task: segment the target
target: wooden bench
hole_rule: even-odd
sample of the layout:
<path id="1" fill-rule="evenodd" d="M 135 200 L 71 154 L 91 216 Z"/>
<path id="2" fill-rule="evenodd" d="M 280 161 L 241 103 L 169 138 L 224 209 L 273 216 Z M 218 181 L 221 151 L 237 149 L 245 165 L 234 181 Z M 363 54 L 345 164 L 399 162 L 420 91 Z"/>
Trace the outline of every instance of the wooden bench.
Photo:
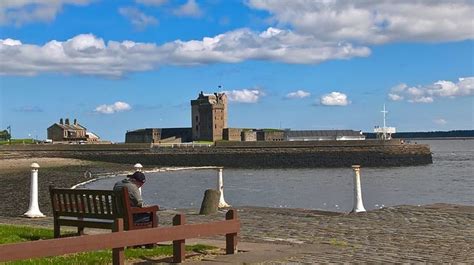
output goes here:
<path id="1" fill-rule="evenodd" d="M 131 207 L 127 188 L 123 188 L 121 191 L 103 190 L 75 189 L 71 189 L 55 188 L 51 185 L 49 188 L 51 198 L 54 221 L 54 237 L 57 238 L 61 235 L 60 230 L 61 226 L 68 226 L 77 227 L 77 231 L 78 235 L 82 235 L 85 228 L 113 229 L 114 225 L 114 221 L 118 218 L 124 218 L 124 230 L 131 230 L 157 227 L 158 221 L 156 213 L 159 209 L 159 206 L 139 207 Z M 133 215 L 138 213 L 150 213 L 150 222 L 134 223 L 133 219 Z"/>

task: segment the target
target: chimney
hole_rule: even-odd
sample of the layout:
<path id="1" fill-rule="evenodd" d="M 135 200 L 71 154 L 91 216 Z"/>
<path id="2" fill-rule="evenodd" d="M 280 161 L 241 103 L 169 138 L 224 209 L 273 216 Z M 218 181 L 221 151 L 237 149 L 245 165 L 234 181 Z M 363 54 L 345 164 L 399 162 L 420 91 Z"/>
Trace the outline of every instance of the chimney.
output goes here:
<path id="1" fill-rule="evenodd" d="M 64 119 L 60 118 L 60 122 L 58 123 L 63 124 L 63 120 Z"/>
<path id="2" fill-rule="evenodd" d="M 74 125 L 77 125 L 77 119 L 74 119 Z"/>
<path id="3" fill-rule="evenodd" d="M 65 124 L 68 125 L 69 125 L 69 118 L 66 118 L 65 120 Z"/>

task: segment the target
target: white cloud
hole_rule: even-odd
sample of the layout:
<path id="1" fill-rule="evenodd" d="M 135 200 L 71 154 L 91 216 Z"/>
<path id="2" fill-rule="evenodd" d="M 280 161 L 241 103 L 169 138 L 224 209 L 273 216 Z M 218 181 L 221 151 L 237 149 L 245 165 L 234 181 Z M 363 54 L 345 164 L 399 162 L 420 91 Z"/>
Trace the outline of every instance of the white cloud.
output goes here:
<path id="1" fill-rule="evenodd" d="M 159 46 L 154 43 L 141 43 L 130 41 L 108 41 L 106 45 L 104 40 L 91 34 L 84 34 L 78 35 L 66 41 L 59 41 L 53 40 L 43 45 L 23 44 L 18 41 L 10 39 L 0 40 L 0 74 L 21 75 L 33 75 L 46 72 L 53 72 L 121 77 L 128 72 L 144 71 L 153 69 L 161 65 L 195 65 L 217 63 L 236 63 L 248 60 L 260 60 L 304 64 L 314 64 L 333 59 L 344 59 L 368 56 L 371 51 L 366 47 L 358 47 L 345 43 L 323 43 L 310 36 L 299 35 L 287 30 L 270 28 L 260 33 L 245 29 L 231 31 L 212 37 L 206 37 L 201 40 L 182 41 L 178 40 L 166 43 Z"/>
<path id="2" fill-rule="evenodd" d="M 137 8 L 133 7 L 122 7 L 118 9 L 118 10 L 120 14 L 128 19 L 137 30 L 144 30 L 147 26 L 152 25 L 157 25 L 158 21 L 155 17 L 147 15 L 142 12 Z"/>
<path id="3" fill-rule="evenodd" d="M 389 93 L 388 96 L 392 101 L 400 101 L 404 99 L 404 97 L 397 94 Z"/>
<path id="4" fill-rule="evenodd" d="M 440 125 L 446 125 L 447 123 L 447 121 L 445 119 L 441 118 L 433 120 L 434 123 Z"/>
<path id="5" fill-rule="evenodd" d="M 286 98 L 293 99 L 297 99 L 297 98 L 301 99 L 302 98 L 309 97 L 311 94 L 308 92 L 301 90 L 296 90 L 298 91 L 288 93 L 286 96 Z"/>
<path id="6" fill-rule="evenodd" d="M 168 2 L 168 0 L 135 0 L 136 3 L 150 6 L 160 6 Z"/>
<path id="7" fill-rule="evenodd" d="M 428 42 L 465 40 L 474 38 L 474 33 L 472 23 L 472 15 L 474 11 L 474 3 L 470 0 L 448 0 L 444 1 L 422 0 L 415 1 L 411 0 L 366 0 L 362 1 L 332 0 L 294 0 L 290 1 L 270 0 L 248 0 L 247 4 L 253 8 L 268 11 L 272 16 L 271 20 L 275 21 L 278 25 L 290 25 L 297 32 L 303 34 L 309 34 L 319 38 L 320 40 L 357 42 L 364 43 L 381 43 L 401 41 L 415 41 Z"/>
<path id="8" fill-rule="evenodd" d="M 118 101 L 110 105 L 102 104 L 104 105 L 99 105 L 99 106 L 95 108 L 95 112 L 103 114 L 113 114 L 118 112 L 122 112 L 131 110 L 131 106 L 128 103 L 124 102 Z"/>
<path id="9" fill-rule="evenodd" d="M 35 22 L 48 22 L 54 20 L 57 14 L 62 9 L 63 5 L 87 5 L 94 0 L 2 0 L 0 3 L 0 25 L 12 24 L 16 26 L 20 26 L 24 24 Z"/>
<path id="10" fill-rule="evenodd" d="M 406 99 L 408 102 L 417 103 L 430 103 L 434 102 L 436 98 L 442 98 L 446 97 L 451 98 L 462 96 L 467 96 L 474 95 L 474 77 L 468 77 L 464 78 L 459 78 L 457 83 L 449 81 L 442 80 L 434 83 L 430 85 L 423 86 L 409 87 L 405 84 L 401 84 L 396 86 L 391 89 L 388 95 L 390 99 L 394 101 L 398 101 Z"/>
<path id="11" fill-rule="evenodd" d="M 195 0 L 187 0 L 187 2 L 175 10 L 174 9 L 174 14 L 178 16 L 189 17 L 198 17 L 202 16 L 203 12 L 198 5 Z"/>
<path id="12" fill-rule="evenodd" d="M 228 97 L 229 101 L 244 103 L 257 103 L 261 97 L 265 95 L 261 90 L 257 89 L 243 89 L 241 90 L 223 91 Z"/>
<path id="13" fill-rule="evenodd" d="M 320 100 L 320 104 L 328 106 L 346 106 L 350 104 L 351 103 L 348 99 L 347 95 L 343 94 L 345 93 L 335 92 L 331 92 L 331 93 L 321 96 Z"/>

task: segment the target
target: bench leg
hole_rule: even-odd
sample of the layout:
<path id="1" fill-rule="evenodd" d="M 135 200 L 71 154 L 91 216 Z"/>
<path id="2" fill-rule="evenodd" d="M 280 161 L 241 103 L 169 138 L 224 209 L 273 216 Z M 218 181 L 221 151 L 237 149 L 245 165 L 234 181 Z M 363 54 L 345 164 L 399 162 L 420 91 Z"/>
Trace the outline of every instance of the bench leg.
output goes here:
<path id="1" fill-rule="evenodd" d="M 84 235 L 84 227 L 79 226 L 77 229 L 77 234 L 80 236 Z"/>
<path id="2" fill-rule="evenodd" d="M 59 238 L 60 236 L 60 227 L 58 222 L 56 221 L 54 221 L 54 238 Z"/>

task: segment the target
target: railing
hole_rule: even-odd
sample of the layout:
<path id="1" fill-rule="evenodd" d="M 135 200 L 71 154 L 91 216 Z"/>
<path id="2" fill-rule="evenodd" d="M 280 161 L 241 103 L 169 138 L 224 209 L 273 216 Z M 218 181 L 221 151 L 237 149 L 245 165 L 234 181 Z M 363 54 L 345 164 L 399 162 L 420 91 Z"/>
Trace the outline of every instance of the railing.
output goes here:
<path id="1" fill-rule="evenodd" d="M 184 261 L 185 257 L 185 239 L 201 237 L 221 234 L 225 234 L 226 238 L 226 254 L 234 254 L 237 243 L 237 234 L 240 230 L 240 223 L 235 210 L 231 209 L 226 214 L 226 220 L 222 221 L 199 224 L 185 224 L 185 217 L 181 214 L 176 215 L 173 219 L 173 227 L 143 229 L 139 230 L 123 231 L 123 219 L 119 218 L 115 220 L 114 229 L 113 233 L 102 234 L 34 241 L 20 243 L 0 245 L 0 262 L 62 255 L 71 253 L 84 252 L 106 249 L 113 249 L 113 264 L 124 264 L 124 248 L 128 246 L 152 244 L 167 241 L 173 241 L 173 262 L 179 263 Z"/>

